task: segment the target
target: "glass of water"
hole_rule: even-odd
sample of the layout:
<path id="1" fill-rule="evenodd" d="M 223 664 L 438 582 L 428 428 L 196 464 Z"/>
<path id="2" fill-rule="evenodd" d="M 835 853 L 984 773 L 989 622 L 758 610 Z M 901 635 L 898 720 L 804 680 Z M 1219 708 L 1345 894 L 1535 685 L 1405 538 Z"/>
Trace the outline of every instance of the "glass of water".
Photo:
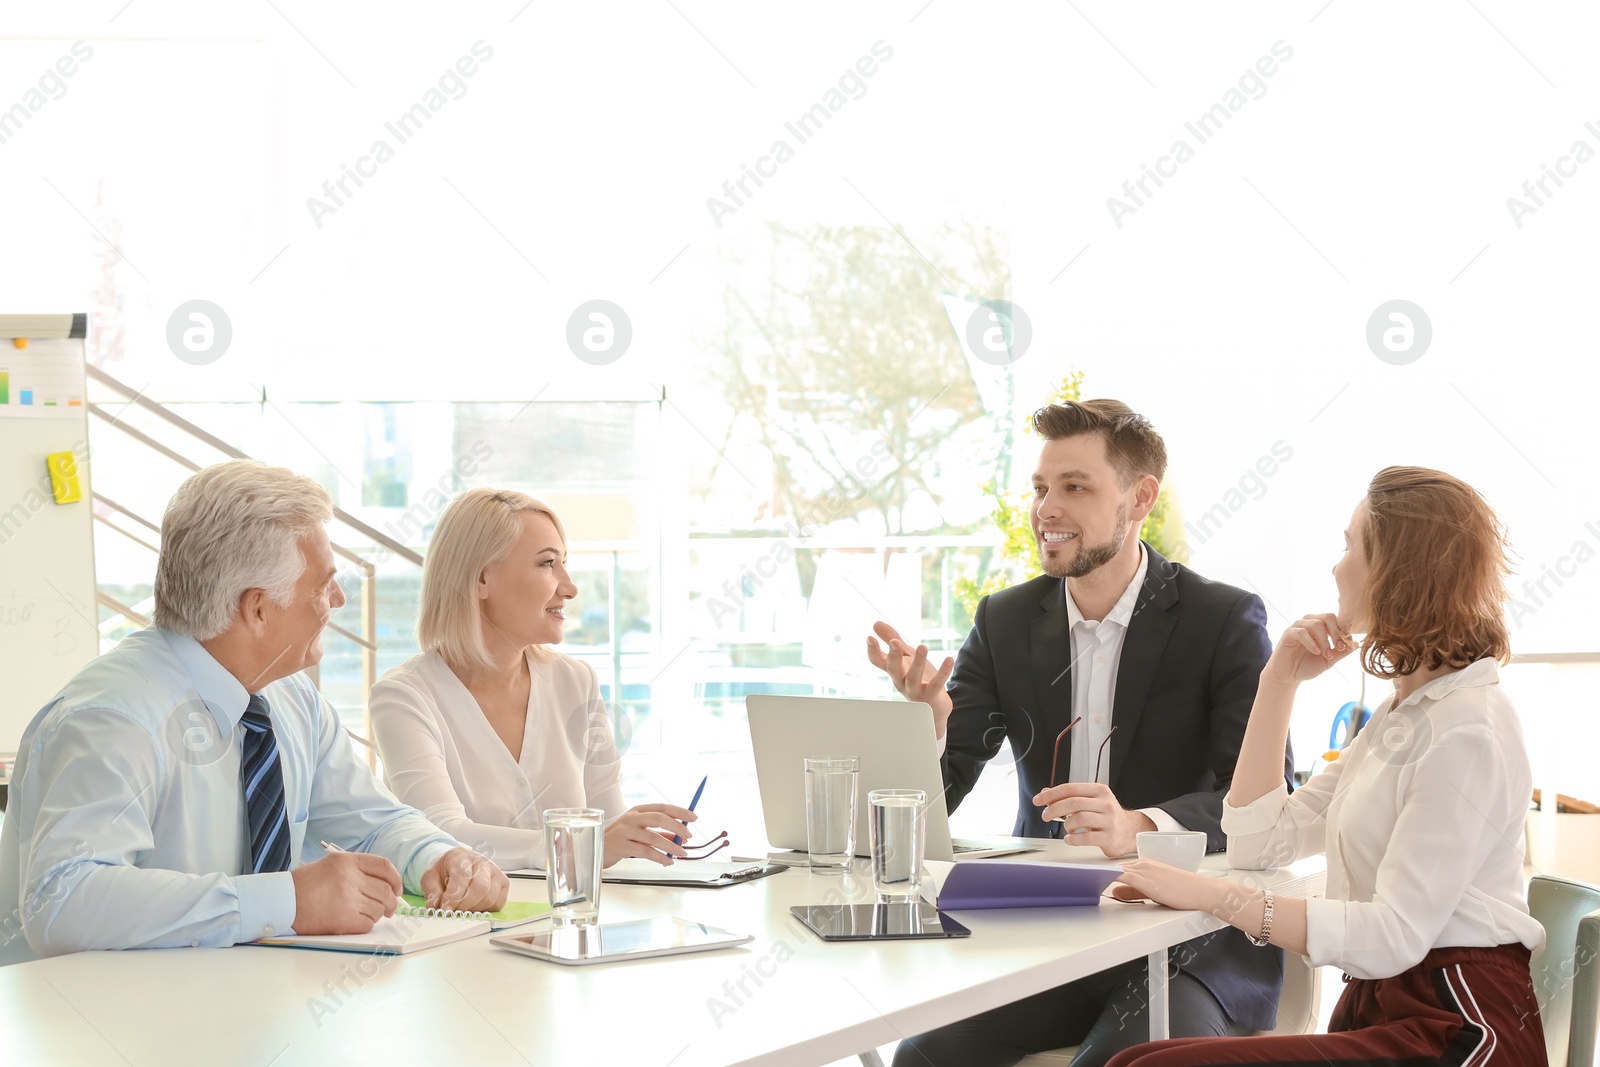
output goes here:
<path id="1" fill-rule="evenodd" d="M 855 817 L 858 791 L 859 759 L 855 757 L 809 757 L 804 759 L 808 849 L 811 870 L 821 873 L 842 873 L 852 862 L 855 846 Z"/>
<path id="2" fill-rule="evenodd" d="M 874 888 L 880 901 L 912 901 L 919 897 L 926 839 L 926 792 L 918 789 L 878 789 L 868 793 L 868 826 Z"/>
<path id="3" fill-rule="evenodd" d="M 547 848 L 546 876 L 553 928 L 592 926 L 598 922 L 604 840 L 604 813 L 601 809 L 583 808 L 546 809 L 542 814 Z"/>

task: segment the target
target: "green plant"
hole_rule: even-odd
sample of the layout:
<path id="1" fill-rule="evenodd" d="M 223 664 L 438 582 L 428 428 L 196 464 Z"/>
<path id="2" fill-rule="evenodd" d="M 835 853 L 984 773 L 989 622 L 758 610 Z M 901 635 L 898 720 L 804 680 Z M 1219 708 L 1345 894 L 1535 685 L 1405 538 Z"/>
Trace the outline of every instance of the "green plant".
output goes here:
<path id="1" fill-rule="evenodd" d="M 984 559 L 977 577 L 958 577 L 954 583 L 955 596 L 969 614 L 974 613 L 981 598 L 1024 580 L 1040 569 L 1036 544 L 1030 523 L 1031 491 L 1023 491 L 1011 497 L 992 479 L 983 486 L 983 491 L 996 501 L 991 520 L 1003 539 L 994 551 L 997 560 Z M 1170 489 L 1164 485 L 1151 512 L 1142 523 L 1140 537 L 1162 556 L 1187 562 L 1182 538 L 1168 535 L 1181 528 L 1180 512 Z M 1081 400 L 1084 371 L 1073 369 L 1048 402 L 1061 403 Z M 1023 432 L 1032 434 L 1031 426 L 1025 423 Z"/>

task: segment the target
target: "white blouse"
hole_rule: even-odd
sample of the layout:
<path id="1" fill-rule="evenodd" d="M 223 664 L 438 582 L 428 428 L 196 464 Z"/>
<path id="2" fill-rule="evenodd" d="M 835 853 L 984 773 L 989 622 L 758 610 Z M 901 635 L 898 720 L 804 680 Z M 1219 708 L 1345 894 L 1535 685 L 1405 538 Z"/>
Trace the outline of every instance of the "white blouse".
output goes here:
<path id="1" fill-rule="evenodd" d="M 1495 660 L 1486 658 L 1426 684 L 1396 707 L 1388 697 L 1340 758 L 1290 796 L 1284 784 L 1241 809 L 1225 803 L 1222 822 L 1231 867 L 1262 870 L 1326 851 L 1326 896 L 1307 900 L 1307 955 L 1314 966 L 1334 966 L 1357 978 L 1390 978 L 1414 966 L 1435 947 L 1489 947 L 1519 942 L 1536 952 L 1544 941 L 1543 927 L 1529 914 L 1523 877 L 1525 820 L 1531 803 L 1532 778 L 1518 716 L 1499 684 Z"/>
<path id="2" fill-rule="evenodd" d="M 543 810 L 561 807 L 603 808 L 608 821 L 624 811 L 620 761 L 609 715 L 591 667 L 562 654 L 543 659 L 528 655 L 531 684 L 520 760 L 514 759 L 473 697 L 438 652 L 421 653 L 387 673 L 371 692 L 372 729 L 388 785 L 403 802 L 416 808 L 441 829 L 494 860 L 504 870 L 544 866 Z"/>

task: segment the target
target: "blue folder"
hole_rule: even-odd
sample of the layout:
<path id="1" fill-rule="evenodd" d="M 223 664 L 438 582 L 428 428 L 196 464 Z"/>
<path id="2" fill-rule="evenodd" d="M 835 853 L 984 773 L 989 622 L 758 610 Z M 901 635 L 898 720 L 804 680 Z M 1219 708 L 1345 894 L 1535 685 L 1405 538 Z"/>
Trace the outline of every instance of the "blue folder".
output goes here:
<path id="1" fill-rule="evenodd" d="M 942 887 L 936 904 L 940 910 L 956 910 L 1097 905 L 1104 890 L 1122 874 L 1120 866 L 1035 862 L 1008 862 L 993 860 L 956 861 Z"/>

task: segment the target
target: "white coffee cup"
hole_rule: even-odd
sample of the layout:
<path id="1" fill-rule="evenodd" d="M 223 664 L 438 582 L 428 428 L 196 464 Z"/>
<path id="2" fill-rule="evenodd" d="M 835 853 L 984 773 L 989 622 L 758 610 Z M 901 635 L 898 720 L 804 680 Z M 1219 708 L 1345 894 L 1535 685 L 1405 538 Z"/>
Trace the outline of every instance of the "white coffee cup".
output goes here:
<path id="1" fill-rule="evenodd" d="M 1137 833 L 1136 838 L 1138 856 L 1142 859 L 1155 860 L 1183 870 L 1198 871 L 1206 852 L 1207 834 L 1196 831 L 1152 831 Z"/>

